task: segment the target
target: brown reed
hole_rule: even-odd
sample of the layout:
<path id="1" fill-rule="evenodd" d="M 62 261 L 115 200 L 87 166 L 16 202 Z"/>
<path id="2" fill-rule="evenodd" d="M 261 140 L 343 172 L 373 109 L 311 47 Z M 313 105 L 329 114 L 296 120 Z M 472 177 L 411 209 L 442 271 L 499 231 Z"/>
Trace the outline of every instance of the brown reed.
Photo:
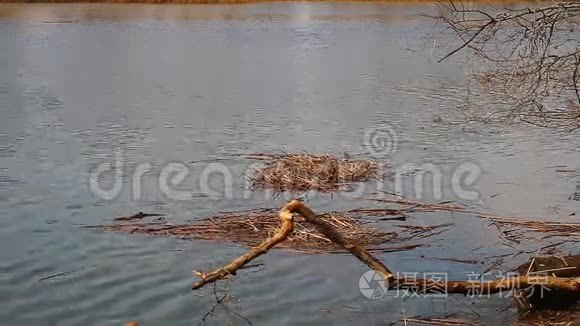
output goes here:
<path id="1" fill-rule="evenodd" d="M 349 160 L 325 154 L 320 155 L 312 154 L 285 154 L 281 155 L 261 154 L 248 155 L 249 158 L 269 161 L 265 167 L 256 171 L 254 175 L 249 177 L 254 188 L 269 188 L 278 191 L 302 191 L 315 190 L 323 192 L 336 191 L 352 183 L 370 181 L 382 177 L 379 164 L 370 160 Z"/>
<path id="2" fill-rule="evenodd" d="M 280 227 L 280 222 L 275 209 L 260 210 L 230 213 L 226 213 L 185 224 L 173 224 L 160 220 L 149 222 L 142 222 L 138 220 L 116 219 L 117 223 L 97 227 L 106 231 L 145 234 L 159 236 L 174 236 L 184 239 L 197 239 L 210 240 L 223 243 L 232 243 L 245 246 L 255 246 L 278 231 Z M 432 226 L 397 225 L 399 232 L 384 232 L 375 224 L 365 219 L 366 215 L 357 210 L 347 212 L 331 212 L 320 215 L 322 219 L 329 223 L 347 238 L 356 242 L 371 252 L 388 252 L 408 250 L 424 245 L 414 241 L 438 234 L 449 229 L 452 225 L 448 223 Z M 294 230 L 290 237 L 278 245 L 277 248 L 304 253 L 345 253 L 342 249 L 318 231 L 312 224 L 297 216 Z M 393 215 L 392 210 L 385 210 L 385 215 Z M 380 210 L 373 210 L 373 216 L 377 216 Z"/>

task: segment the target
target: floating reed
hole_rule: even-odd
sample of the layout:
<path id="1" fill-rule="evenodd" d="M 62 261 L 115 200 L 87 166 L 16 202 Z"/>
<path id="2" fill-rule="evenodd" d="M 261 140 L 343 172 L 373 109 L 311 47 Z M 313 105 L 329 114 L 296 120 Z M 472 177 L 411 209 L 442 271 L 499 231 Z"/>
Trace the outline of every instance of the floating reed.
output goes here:
<path id="1" fill-rule="evenodd" d="M 415 212 L 425 212 L 442 211 L 459 212 L 486 219 L 499 228 L 501 238 L 517 243 L 524 239 L 530 239 L 527 232 L 544 233 L 544 238 L 557 237 L 565 237 L 571 241 L 580 235 L 580 224 L 549 221 L 536 221 L 513 217 L 504 217 L 491 214 L 472 212 L 452 203 L 429 204 L 399 196 L 390 195 L 374 201 L 396 204 L 398 208 L 360 208 L 342 212 L 332 212 L 319 215 L 322 219 L 330 224 L 348 239 L 358 243 L 370 252 L 387 252 L 413 249 L 424 244 L 417 241 L 437 235 L 453 227 L 453 223 L 445 223 L 436 225 L 398 224 L 392 225 L 397 231 L 386 232 L 381 230 L 378 223 L 382 221 L 406 221 L 409 215 Z M 225 213 L 186 224 L 172 224 L 158 218 L 150 222 L 141 222 L 146 217 L 158 217 L 158 214 L 148 214 L 140 212 L 134 215 L 115 218 L 116 223 L 97 227 L 107 231 L 115 231 L 129 233 L 138 233 L 161 236 L 175 236 L 186 239 L 201 239 L 247 246 L 255 246 L 279 230 L 280 224 L 275 208 L 240 212 Z M 321 233 L 310 223 L 298 217 L 292 234 L 283 242 L 279 244 L 277 248 L 306 253 L 341 253 L 345 252 Z"/>
<path id="2" fill-rule="evenodd" d="M 106 231 L 147 234 L 158 236 L 174 236 L 184 239 L 202 239 L 253 247 L 277 232 L 281 226 L 276 210 L 272 209 L 259 210 L 234 213 L 227 213 L 186 224 L 171 224 L 161 220 L 150 222 L 141 222 L 141 218 L 137 219 L 119 218 L 115 219 L 118 223 L 98 227 Z M 453 225 L 449 223 L 433 226 L 397 225 L 399 232 L 388 232 L 382 231 L 365 217 L 379 215 L 380 209 L 373 209 L 371 215 L 366 215 L 365 210 L 354 210 L 347 212 L 333 212 L 321 214 L 320 217 L 339 231 L 348 239 L 355 241 L 371 252 L 388 252 L 408 250 L 424 245 L 414 241 L 438 234 L 449 229 Z M 277 248 L 306 253 L 345 253 L 342 249 L 331 241 L 307 221 L 298 217 L 292 234 L 283 242 L 279 244 Z M 386 209 L 383 215 L 393 215 L 394 211 Z"/>
<path id="3" fill-rule="evenodd" d="M 477 216 L 488 220 L 499 229 L 503 226 L 502 236 L 507 239 L 513 242 L 519 243 L 520 239 L 524 238 L 528 238 L 523 231 L 526 231 L 538 233 L 547 233 L 543 238 L 563 237 L 570 238 L 570 242 L 574 238 L 580 237 L 580 223 L 571 223 L 555 221 L 549 221 L 529 220 L 516 217 L 504 217 L 491 214 L 478 213 Z"/>
<path id="4" fill-rule="evenodd" d="M 370 181 L 382 177 L 378 163 L 370 160 L 352 160 L 340 158 L 329 155 L 301 154 L 285 154 L 281 155 L 255 154 L 246 157 L 268 161 L 267 165 L 263 168 L 258 170 L 250 179 L 254 188 L 269 188 L 278 191 L 302 191 L 315 190 L 325 192 L 336 191 L 350 183 Z"/>
<path id="5" fill-rule="evenodd" d="M 462 213 L 485 219 L 491 222 L 491 224 L 503 229 L 501 232 L 503 237 L 518 243 L 520 239 L 526 238 L 526 232 L 547 233 L 543 238 L 556 237 L 566 237 L 571 238 L 580 237 L 580 223 L 540 220 L 533 220 L 520 217 L 508 217 L 487 213 L 478 212 L 469 210 L 462 206 L 449 202 L 431 204 L 388 193 L 382 193 L 380 197 L 368 198 L 373 201 L 383 203 L 398 205 L 398 211 L 402 214 L 416 212 L 428 212 L 445 211 Z"/>

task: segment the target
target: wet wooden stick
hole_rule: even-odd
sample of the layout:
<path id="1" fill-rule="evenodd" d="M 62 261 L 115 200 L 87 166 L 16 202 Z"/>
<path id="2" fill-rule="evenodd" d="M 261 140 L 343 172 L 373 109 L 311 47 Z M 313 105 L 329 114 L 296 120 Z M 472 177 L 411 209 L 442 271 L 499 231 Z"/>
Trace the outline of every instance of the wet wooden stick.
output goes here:
<path id="1" fill-rule="evenodd" d="M 394 278 L 394 274 L 383 264 L 362 247 L 359 245 L 348 240 L 331 225 L 319 217 L 309 208 L 300 201 L 294 200 L 289 203 L 285 206 L 298 213 L 317 228 L 322 233 L 326 236 L 333 242 L 348 251 L 368 266 L 382 275 L 385 280 L 390 280 Z"/>
<path id="2" fill-rule="evenodd" d="M 259 256 L 266 253 L 277 244 L 283 241 L 292 233 L 294 226 L 293 213 L 287 205 L 279 212 L 279 216 L 282 225 L 278 232 L 271 237 L 267 239 L 260 244 L 241 256 L 237 258 L 228 264 L 210 273 L 205 273 L 197 271 L 193 271 L 195 275 L 201 278 L 201 280 L 194 283 L 192 287 L 194 290 L 202 287 L 207 284 L 213 283 L 220 279 L 226 278 L 231 275 L 235 275 L 237 270 L 241 269 L 248 263 Z"/>
<path id="3" fill-rule="evenodd" d="M 235 274 L 237 270 L 239 270 L 252 260 L 265 253 L 277 244 L 283 241 L 292 233 L 294 225 L 293 213 L 298 213 L 315 226 L 321 232 L 333 242 L 345 249 L 358 258 L 374 270 L 378 272 L 387 280 L 393 279 L 393 273 L 384 265 L 361 246 L 351 242 L 343 236 L 331 225 L 319 217 L 299 200 L 293 200 L 288 203 L 280 210 L 279 215 L 282 225 L 280 229 L 276 234 L 225 266 L 207 274 L 199 271 L 194 271 L 195 275 L 201 278 L 201 280 L 193 284 L 193 289 L 198 289 L 206 285 Z"/>

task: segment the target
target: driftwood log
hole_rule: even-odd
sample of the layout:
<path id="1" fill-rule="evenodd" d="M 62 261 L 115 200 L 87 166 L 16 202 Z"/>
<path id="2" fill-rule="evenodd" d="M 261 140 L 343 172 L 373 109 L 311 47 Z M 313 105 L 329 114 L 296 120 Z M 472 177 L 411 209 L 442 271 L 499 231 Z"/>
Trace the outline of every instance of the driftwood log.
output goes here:
<path id="1" fill-rule="evenodd" d="M 529 291 L 540 286 L 548 292 L 556 293 L 560 296 L 564 295 L 577 301 L 580 295 L 580 255 L 569 257 L 563 261 L 552 260 L 545 258 L 536 258 L 530 262 L 520 266 L 518 276 L 490 281 L 473 280 L 463 281 L 446 281 L 398 277 L 391 270 L 362 247 L 341 235 L 336 229 L 319 217 L 301 201 L 293 200 L 285 205 L 279 212 L 281 227 L 277 233 L 230 263 L 209 273 L 193 272 L 201 279 L 193 284 L 193 289 L 198 289 L 206 285 L 234 274 L 248 263 L 286 239 L 292 233 L 294 221 L 294 213 L 299 214 L 333 242 L 349 252 L 382 276 L 387 283 L 389 289 L 404 288 L 411 288 L 420 293 L 441 293 L 443 288 L 448 293 L 475 294 L 484 295 L 498 293 L 506 293 L 513 290 Z"/>

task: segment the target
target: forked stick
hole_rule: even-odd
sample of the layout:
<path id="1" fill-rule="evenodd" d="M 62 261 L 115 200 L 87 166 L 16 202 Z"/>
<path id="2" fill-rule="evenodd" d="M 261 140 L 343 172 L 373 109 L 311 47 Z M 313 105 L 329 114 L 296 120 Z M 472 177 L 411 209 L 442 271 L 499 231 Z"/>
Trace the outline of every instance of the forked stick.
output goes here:
<path id="1" fill-rule="evenodd" d="M 299 200 L 292 200 L 280 210 L 279 217 L 283 225 L 276 234 L 225 266 L 210 273 L 193 272 L 202 279 L 193 284 L 193 289 L 198 289 L 206 285 L 235 274 L 238 270 L 257 257 L 265 253 L 277 244 L 285 240 L 292 232 L 294 224 L 293 213 L 297 213 L 302 216 L 333 242 L 348 251 L 372 269 L 381 275 L 387 283 L 389 288 L 409 288 L 422 293 L 437 293 L 488 294 L 499 293 L 515 289 L 526 289 L 537 286 L 541 286 L 550 289 L 575 293 L 580 296 L 580 278 L 549 277 L 541 275 L 513 277 L 491 281 L 474 280 L 464 281 L 452 281 L 432 279 L 423 279 L 398 277 L 389 269 L 362 247 L 345 238 L 331 225 L 319 217 Z"/>

